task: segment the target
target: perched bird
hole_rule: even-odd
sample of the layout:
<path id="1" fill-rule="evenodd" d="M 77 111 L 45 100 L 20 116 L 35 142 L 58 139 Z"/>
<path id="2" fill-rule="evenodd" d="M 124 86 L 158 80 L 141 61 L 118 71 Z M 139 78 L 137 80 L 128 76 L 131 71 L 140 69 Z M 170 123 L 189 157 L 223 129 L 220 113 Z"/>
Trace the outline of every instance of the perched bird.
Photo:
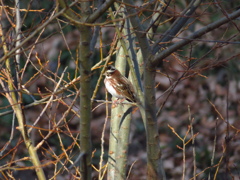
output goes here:
<path id="1" fill-rule="evenodd" d="M 135 103 L 136 102 L 136 98 L 133 86 L 130 81 L 117 70 L 113 65 L 109 65 L 104 75 L 106 76 L 104 81 L 107 91 L 115 97 L 119 99 L 124 99 L 124 97 L 127 101 Z"/>

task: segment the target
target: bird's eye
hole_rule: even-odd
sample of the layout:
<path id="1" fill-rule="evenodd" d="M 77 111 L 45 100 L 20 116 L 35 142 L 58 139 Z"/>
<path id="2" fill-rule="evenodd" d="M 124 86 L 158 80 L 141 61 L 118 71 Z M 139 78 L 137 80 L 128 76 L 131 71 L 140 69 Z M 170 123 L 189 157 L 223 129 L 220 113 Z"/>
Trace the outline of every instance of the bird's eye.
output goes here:
<path id="1" fill-rule="evenodd" d="M 110 64 L 107 68 L 107 70 L 115 70 L 115 67 L 111 65 Z"/>

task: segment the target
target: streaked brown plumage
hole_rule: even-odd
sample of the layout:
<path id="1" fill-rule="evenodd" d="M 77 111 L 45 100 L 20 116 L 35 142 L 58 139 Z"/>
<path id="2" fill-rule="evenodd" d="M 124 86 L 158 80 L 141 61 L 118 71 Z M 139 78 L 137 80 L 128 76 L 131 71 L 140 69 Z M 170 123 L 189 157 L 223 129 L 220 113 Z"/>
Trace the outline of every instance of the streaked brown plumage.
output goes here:
<path id="1" fill-rule="evenodd" d="M 106 88 L 111 95 L 119 99 L 125 99 L 130 102 L 136 102 L 136 98 L 133 86 L 130 81 L 117 70 L 113 65 L 109 65 L 105 73 L 106 76 L 104 82 Z"/>

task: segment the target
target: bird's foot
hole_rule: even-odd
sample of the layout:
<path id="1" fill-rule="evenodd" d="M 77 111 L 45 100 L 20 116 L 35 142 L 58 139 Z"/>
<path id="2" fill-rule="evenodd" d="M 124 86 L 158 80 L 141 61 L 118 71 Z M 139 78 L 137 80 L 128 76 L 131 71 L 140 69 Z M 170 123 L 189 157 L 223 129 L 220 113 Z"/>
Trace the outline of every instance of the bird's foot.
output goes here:
<path id="1" fill-rule="evenodd" d="M 120 104 L 122 107 L 123 105 L 123 103 L 122 102 L 126 99 L 121 99 L 119 103 L 119 99 L 117 99 L 113 101 L 112 106 L 114 108 L 118 106 Z"/>

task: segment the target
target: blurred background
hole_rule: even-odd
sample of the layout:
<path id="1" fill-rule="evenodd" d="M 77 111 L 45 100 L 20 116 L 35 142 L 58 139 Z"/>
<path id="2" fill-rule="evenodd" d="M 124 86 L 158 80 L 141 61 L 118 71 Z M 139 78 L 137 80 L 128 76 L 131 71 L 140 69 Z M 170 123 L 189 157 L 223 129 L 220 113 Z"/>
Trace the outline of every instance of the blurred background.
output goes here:
<path id="1" fill-rule="evenodd" d="M 239 179 L 240 167 L 240 146 L 239 135 L 240 125 L 239 121 L 240 105 L 239 101 L 240 89 L 240 53 L 239 18 L 219 27 L 180 49 L 163 60 L 157 68 L 156 77 L 156 102 L 157 106 L 159 138 L 167 179 L 177 180 L 182 176 L 184 164 L 186 169 L 185 179 L 193 178 L 194 158 L 196 165 L 197 179 L 213 179 L 215 173 L 218 180 L 225 180 L 228 174 L 234 179 Z M 78 139 L 79 135 L 79 103 L 78 92 L 80 87 L 78 54 L 79 30 L 63 17 L 59 16 L 26 42 L 21 48 L 21 58 L 20 62 L 22 83 L 24 87 L 23 102 L 26 121 L 29 129 L 38 118 L 39 120 L 31 133 L 31 138 L 38 148 L 38 154 L 47 176 L 53 179 L 74 179 L 75 170 L 69 168 L 71 164 L 70 160 L 74 162 L 77 158 L 80 151 Z M 1 178 L 12 177 L 12 179 L 34 179 L 36 176 L 34 171 L 27 167 L 32 165 L 26 158 L 28 153 L 18 128 L 18 124 L 4 90 L 1 85 L 0 106 L 0 143 L 1 155 L 0 160 Z M 191 34 L 239 9 L 240 5 L 238 1 L 223 1 L 203 2 L 185 26 L 169 44 L 173 44 L 182 40 Z M 139 110 L 134 108 L 129 145 L 129 153 L 128 164 L 130 172 L 129 179 L 146 179 L 146 136 Z M 22 22 L 21 35 L 21 41 L 25 40 L 55 13 L 56 1 L 42 0 L 23 0 L 20 5 Z M 104 63 L 104 58 L 108 56 L 115 36 L 115 28 L 107 13 L 100 18 L 99 22 L 110 22 L 100 26 L 92 26 L 93 34 L 97 36 L 93 52 L 92 64 L 94 68 L 92 72 L 92 92 L 95 88 Z M 104 134 L 104 163 L 106 163 L 109 143 L 109 118 L 106 122 L 106 109 L 110 110 L 111 106 L 100 102 L 93 102 L 92 120 L 91 125 L 93 149 L 93 165 L 98 168 L 101 152 L 101 139 L 104 123 L 108 123 Z M 9 52 L 15 47 L 16 37 L 13 25 L 16 19 L 14 7 L 16 3 L 12 0 L 1 2 L 1 36 L 5 38 L 1 43 L 0 56 L 4 56 L 3 42 L 5 42 Z M 161 16 L 161 24 L 154 33 L 154 37 L 148 41 L 152 44 L 158 39 L 162 37 L 184 9 L 191 1 L 170 1 L 165 12 Z M 140 20 L 144 27 L 148 26 L 150 22 L 149 18 L 158 12 L 151 9 L 157 1 L 150 2 L 138 0 L 133 5 L 138 11 Z M 54 95 L 54 99 L 42 114 L 47 101 L 40 101 L 45 98 L 49 98 L 59 81 L 61 82 L 59 87 L 60 91 Z M 95 100 L 106 100 L 106 90 L 101 81 Z M 1 80 L 6 84 L 6 77 L 3 72 L 5 64 L 1 64 Z M 14 71 L 16 63 L 13 54 L 10 58 L 11 62 L 11 67 Z M 77 4 L 73 8 L 75 12 L 80 11 L 81 7 Z M 97 179 L 98 171 L 93 171 L 93 179 Z M 116 59 L 115 54 L 111 58 L 111 63 Z M 96 9 L 98 1 L 92 1 Z M 63 114 L 70 108 L 68 115 Z M 186 147 L 183 149 L 183 138 Z M 14 167 L 9 170 L 5 167 Z M 194 137 L 194 145 L 191 137 Z M 108 95 L 109 101 L 112 96 Z M 12 129 L 13 120 L 15 123 Z"/>

